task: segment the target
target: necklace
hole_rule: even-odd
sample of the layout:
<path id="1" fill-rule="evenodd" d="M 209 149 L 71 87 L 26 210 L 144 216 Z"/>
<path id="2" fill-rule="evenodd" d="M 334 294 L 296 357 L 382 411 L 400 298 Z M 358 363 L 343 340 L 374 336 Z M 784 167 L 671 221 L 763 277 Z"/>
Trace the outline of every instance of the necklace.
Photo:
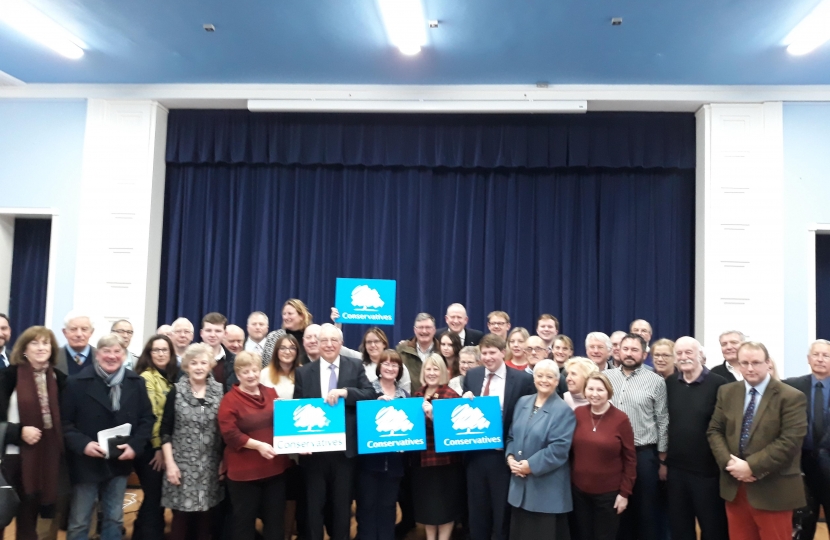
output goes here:
<path id="1" fill-rule="evenodd" d="M 592 432 L 596 432 L 598 426 L 601 422 L 604 417 L 604 414 L 607 413 L 608 409 L 606 409 L 603 413 L 599 415 L 599 419 L 595 423 L 594 419 L 594 415 L 593 411 L 590 411 L 591 415 L 591 420 L 593 428 Z"/>

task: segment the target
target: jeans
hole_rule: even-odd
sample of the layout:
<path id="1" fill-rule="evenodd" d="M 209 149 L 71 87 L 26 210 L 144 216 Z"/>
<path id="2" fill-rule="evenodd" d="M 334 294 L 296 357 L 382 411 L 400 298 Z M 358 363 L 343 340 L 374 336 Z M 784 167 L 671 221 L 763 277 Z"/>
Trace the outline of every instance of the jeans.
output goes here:
<path id="1" fill-rule="evenodd" d="M 100 510 L 103 519 L 100 536 L 101 540 L 121 540 L 122 536 L 123 512 L 123 505 L 128 476 L 118 476 L 102 482 L 77 484 L 72 487 L 72 498 L 67 535 L 67 540 L 88 540 L 91 519 L 96 500 L 99 502 Z"/>

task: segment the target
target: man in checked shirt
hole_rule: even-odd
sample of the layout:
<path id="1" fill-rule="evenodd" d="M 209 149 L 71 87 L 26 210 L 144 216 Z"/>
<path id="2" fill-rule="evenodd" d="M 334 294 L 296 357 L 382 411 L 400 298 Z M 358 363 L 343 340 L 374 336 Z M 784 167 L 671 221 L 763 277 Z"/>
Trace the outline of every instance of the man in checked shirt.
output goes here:
<path id="1" fill-rule="evenodd" d="M 613 404 L 628 415 L 634 432 L 634 439 L 637 456 L 637 477 L 628 508 L 622 515 L 617 540 L 664 540 L 667 534 L 664 526 L 667 522 L 659 485 L 659 480 L 665 480 L 667 471 L 665 461 L 668 444 L 668 415 L 666 385 L 662 377 L 644 367 L 643 363 L 647 354 L 645 341 L 640 335 L 628 333 L 620 342 L 621 368 L 604 371 L 614 390 Z"/>

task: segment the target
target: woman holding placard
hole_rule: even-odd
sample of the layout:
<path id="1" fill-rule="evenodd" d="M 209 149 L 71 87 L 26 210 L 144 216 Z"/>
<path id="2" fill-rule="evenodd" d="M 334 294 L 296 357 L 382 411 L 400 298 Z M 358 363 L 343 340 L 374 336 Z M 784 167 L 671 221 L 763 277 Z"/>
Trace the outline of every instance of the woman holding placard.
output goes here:
<path id="1" fill-rule="evenodd" d="M 253 540 L 256 533 L 256 518 L 261 517 L 263 521 L 262 537 L 266 540 L 282 540 L 286 494 L 285 472 L 292 464 L 286 455 L 277 455 L 272 445 L 273 438 L 274 412 L 273 401 L 278 398 L 276 391 L 260 383 L 261 359 L 258 354 L 242 351 L 235 357 L 234 370 L 239 382 L 233 385 L 220 404 L 218 416 L 220 430 L 226 445 L 223 459 L 227 469 L 228 485 L 233 511 L 233 540 Z"/>
<path id="2" fill-rule="evenodd" d="M 507 501 L 511 505 L 510 540 L 567 540 L 569 536 L 567 513 L 572 510 L 569 456 L 573 434 L 576 423 L 573 411 L 556 393 L 559 380 L 559 369 L 554 360 L 540 360 L 534 367 L 533 375 L 537 393 L 521 397 L 515 407 L 512 424 L 506 442 L 506 459 L 512 473 Z"/>
<path id="3" fill-rule="evenodd" d="M 164 458 L 166 476 L 162 485 L 161 506 L 172 510 L 171 540 L 184 540 L 191 537 L 199 540 L 210 538 L 210 512 L 223 500 L 225 491 L 220 483 L 221 443 L 217 420 L 219 406 L 223 396 L 223 386 L 212 377 L 212 370 L 216 363 L 212 349 L 202 343 L 189 345 L 183 354 L 181 368 L 186 375 L 173 386 L 166 396 L 158 434 Z"/>
<path id="4" fill-rule="evenodd" d="M 384 331 L 376 326 L 367 330 L 363 338 L 360 348 L 362 352 L 362 360 L 366 375 L 370 383 L 376 382 L 379 377 L 378 363 L 385 354 L 390 345 L 388 339 Z M 409 372 L 405 365 L 398 381 L 398 386 L 408 394 L 411 394 L 411 380 Z"/>
<path id="5" fill-rule="evenodd" d="M 395 540 L 396 503 L 401 479 L 404 473 L 404 454 L 400 452 L 363 454 L 358 457 L 358 471 L 357 516 L 358 536 L 361 540 Z M 389 400 L 408 398 L 409 394 L 401 388 L 400 383 L 404 368 L 401 358 L 395 350 L 384 350 L 376 364 L 375 380 L 372 385 L 380 400 Z"/>
<path id="6" fill-rule="evenodd" d="M 436 453 L 432 420 L 432 401 L 436 399 L 459 398 L 458 394 L 447 385 L 449 377 L 446 365 L 442 357 L 435 353 L 424 360 L 421 375 L 421 387 L 412 397 L 424 397 L 424 411 L 426 418 L 426 435 L 427 449 L 415 455 L 412 473 L 413 498 L 415 521 L 424 525 L 427 540 L 448 540 L 452 533 L 455 521 L 461 517 L 466 494 L 462 490 L 463 471 L 461 467 L 460 456 L 456 453 Z"/>

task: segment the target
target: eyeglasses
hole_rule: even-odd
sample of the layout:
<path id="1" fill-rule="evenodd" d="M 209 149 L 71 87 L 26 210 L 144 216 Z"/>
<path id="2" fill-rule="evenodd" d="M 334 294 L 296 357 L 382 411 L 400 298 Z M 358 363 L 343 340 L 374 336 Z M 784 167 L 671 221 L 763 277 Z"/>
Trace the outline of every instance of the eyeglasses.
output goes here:
<path id="1" fill-rule="evenodd" d="M 113 333 L 116 333 L 122 335 L 126 335 L 130 336 L 134 335 L 134 331 L 132 330 L 125 330 L 121 329 L 119 330 L 113 330 Z"/>
<path id="2" fill-rule="evenodd" d="M 365 343 L 367 346 L 370 345 L 378 345 L 383 343 L 382 341 L 378 340 L 366 340 Z"/>
<path id="3" fill-rule="evenodd" d="M 336 344 L 340 343 L 340 339 L 329 338 L 325 339 L 319 340 L 320 345 Z"/>
<path id="4" fill-rule="evenodd" d="M 386 360 L 388 361 L 381 362 L 380 366 L 385 367 L 397 366 L 399 365 L 395 362 Z"/>
<path id="5" fill-rule="evenodd" d="M 169 349 L 165 348 L 154 348 L 152 349 L 151 350 L 151 354 L 167 354 L 169 353 Z"/>
<path id="6" fill-rule="evenodd" d="M 293 352 L 297 351 L 297 348 L 292 346 L 282 346 L 277 349 L 281 352 Z"/>
<path id="7" fill-rule="evenodd" d="M 544 347 L 527 347 L 527 350 L 530 352 L 546 352 L 548 348 Z"/>
<path id="8" fill-rule="evenodd" d="M 492 327 L 501 327 L 506 325 L 508 323 L 504 322 L 492 321 L 487 323 L 489 324 L 488 325 Z"/>

